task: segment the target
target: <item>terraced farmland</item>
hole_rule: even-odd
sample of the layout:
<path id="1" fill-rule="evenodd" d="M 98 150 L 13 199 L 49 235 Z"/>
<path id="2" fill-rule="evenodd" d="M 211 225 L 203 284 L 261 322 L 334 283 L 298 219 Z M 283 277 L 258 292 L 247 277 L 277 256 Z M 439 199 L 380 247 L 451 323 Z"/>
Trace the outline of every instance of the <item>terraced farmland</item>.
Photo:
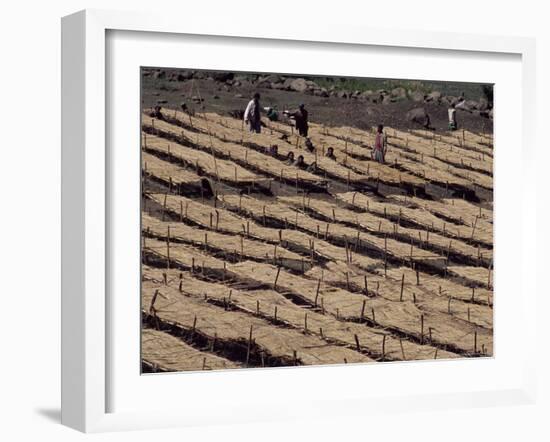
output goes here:
<path id="1" fill-rule="evenodd" d="M 375 133 L 351 127 L 331 127 L 310 123 L 310 138 L 316 149 L 311 153 L 289 123 L 263 121 L 262 134 L 250 134 L 239 119 L 211 113 L 192 114 L 166 109 L 158 119 L 146 108 L 142 115 L 142 372 L 229 369 L 233 368 L 355 363 L 493 356 L 493 297 L 492 135 L 459 130 L 455 132 L 403 131 L 386 128 L 389 146 L 385 165 L 370 159 Z M 308 167 L 301 168 L 285 160 L 290 151 L 303 156 Z M 336 160 L 324 156 L 329 146 L 334 149 Z"/>

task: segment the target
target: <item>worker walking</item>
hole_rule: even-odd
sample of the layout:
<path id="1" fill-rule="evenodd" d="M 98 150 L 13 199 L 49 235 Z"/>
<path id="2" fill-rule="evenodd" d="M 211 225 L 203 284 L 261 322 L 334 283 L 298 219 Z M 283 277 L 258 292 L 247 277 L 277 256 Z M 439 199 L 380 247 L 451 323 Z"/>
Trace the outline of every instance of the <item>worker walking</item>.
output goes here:
<path id="1" fill-rule="evenodd" d="M 456 111 L 455 105 L 453 102 L 448 110 L 448 116 L 449 120 L 448 129 L 452 131 L 457 130 Z"/>
<path id="2" fill-rule="evenodd" d="M 373 159 L 383 164 L 385 161 L 385 156 L 387 149 L 387 139 L 385 134 L 383 131 L 383 125 L 378 125 L 377 132 L 375 140 L 375 144 L 373 152 Z"/>
<path id="3" fill-rule="evenodd" d="M 244 122 L 249 125 L 250 132 L 261 133 L 261 120 L 260 115 L 261 109 L 259 101 L 260 97 L 260 93 L 255 93 L 252 100 L 248 104 L 245 111 L 244 116 Z"/>
<path id="4" fill-rule="evenodd" d="M 308 137 L 308 112 L 305 108 L 305 104 L 301 103 L 297 111 L 291 113 L 287 111 L 284 112 L 295 120 L 295 126 L 300 136 L 304 137 Z"/>

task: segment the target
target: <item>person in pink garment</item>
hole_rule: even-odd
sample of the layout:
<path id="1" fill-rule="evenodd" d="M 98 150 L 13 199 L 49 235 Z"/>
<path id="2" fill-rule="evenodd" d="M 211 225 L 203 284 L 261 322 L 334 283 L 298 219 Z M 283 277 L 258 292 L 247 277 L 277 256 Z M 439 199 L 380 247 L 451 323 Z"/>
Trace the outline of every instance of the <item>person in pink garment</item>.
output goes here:
<path id="1" fill-rule="evenodd" d="M 373 159 L 381 163 L 385 163 L 385 156 L 387 148 L 387 141 L 386 136 L 383 131 L 383 125 L 378 125 L 374 148 L 373 153 Z"/>

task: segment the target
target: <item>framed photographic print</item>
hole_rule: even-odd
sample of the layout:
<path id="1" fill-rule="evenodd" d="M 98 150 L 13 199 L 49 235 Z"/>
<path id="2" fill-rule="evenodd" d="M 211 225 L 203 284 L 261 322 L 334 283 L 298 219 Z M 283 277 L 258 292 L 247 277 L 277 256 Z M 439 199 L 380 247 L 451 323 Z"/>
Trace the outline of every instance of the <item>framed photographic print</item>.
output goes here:
<path id="1" fill-rule="evenodd" d="M 169 17 L 87 10 L 63 19 L 63 423 L 84 431 L 188 425 L 296 417 L 367 413 L 374 411 L 530 402 L 534 377 L 529 362 L 534 290 L 523 266 L 532 236 L 530 209 L 518 211 L 514 201 L 525 201 L 524 189 L 509 178 L 530 161 L 534 44 L 527 39 L 335 28 L 329 35 L 283 29 L 269 34 L 254 26 L 244 35 L 237 24 L 180 25 Z"/>

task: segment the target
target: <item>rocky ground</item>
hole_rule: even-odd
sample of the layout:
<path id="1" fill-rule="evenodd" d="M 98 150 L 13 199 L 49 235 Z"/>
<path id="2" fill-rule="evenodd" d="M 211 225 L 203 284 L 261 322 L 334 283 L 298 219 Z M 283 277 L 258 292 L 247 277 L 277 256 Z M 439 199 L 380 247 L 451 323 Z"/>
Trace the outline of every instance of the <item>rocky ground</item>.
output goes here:
<path id="1" fill-rule="evenodd" d="M 343 90 L 334 86 L 324 87 L 327 83 L 326 79 L 313 80 L 296 76 L 237 74 L 225 72 L 196 71 L 177 69 L 142 68 L 142 106 L 147 107 L 159 105 L 164 108 L 179 109 L 184 102 L 192 111 L 202 108 L 208 111 L 224 114 L 237 110 L 244 110 L 249 99 L 256 92 L 260 93 L 262 107 L 272 106 L 279 110 L 296 108 L 300 103 L 304 103 L 309 111 L 311 121 L 334 126 L 349 125 L 365 130 L 380 123 L 399 129 L 421 128 L 418 116 L 427 113 L 433 128 L 437 131 L 447 130 L 447 111 L 451 103 L 458 103 L 459 97 L 443 94 L 432 86 L 430 91 L 420 82 L 412 90 L 399 87 L 387 90 Z M 464 102 L 465 109 L 457 112 L 458 126 L 476 132 L 492 132 L 492 119 L 493 111 L 485 98 L 473 99 L 467 96 Z"/>

